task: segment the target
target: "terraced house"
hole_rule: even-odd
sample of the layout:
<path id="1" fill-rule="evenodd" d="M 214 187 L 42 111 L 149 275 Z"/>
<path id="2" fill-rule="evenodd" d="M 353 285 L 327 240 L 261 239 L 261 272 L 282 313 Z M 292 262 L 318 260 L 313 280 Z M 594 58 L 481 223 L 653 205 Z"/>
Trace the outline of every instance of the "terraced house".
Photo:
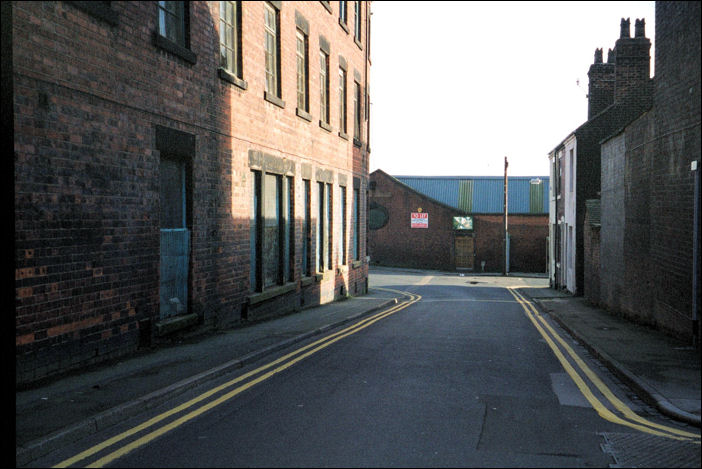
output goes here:
<path id="1" fill-rule="evenodd" d="M 11 29 L 11 44 L 3 44 L 3 69 L 9 70 L 14 138 L 16 379 L 19 384 L 131 352 L 185 327 L 214 328 L 246 323 L 367 291 L 366 235 L 366 191 L 368 180 L 370 30 L 369 2 L 238 2 L 86 2 L 57 1 L 3 4 L 3 30 Z"/>

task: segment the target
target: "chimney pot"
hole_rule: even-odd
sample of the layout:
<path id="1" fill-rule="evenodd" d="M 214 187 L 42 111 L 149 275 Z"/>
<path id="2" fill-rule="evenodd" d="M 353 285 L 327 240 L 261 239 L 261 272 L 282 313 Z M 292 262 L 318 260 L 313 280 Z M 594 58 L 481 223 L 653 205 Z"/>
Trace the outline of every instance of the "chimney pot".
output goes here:
<path id="1" fill-rule="evenodd" d="M 641 18 L 643 19 L 636 19 L 635 24 L 635 37 L 639 38 L 640 37 L 645 37 L 645 19 Z"/>
<path id="2" fill-rule="evenodd" d="M 620 38 L 629 38 L 630 36 L 630 18 L 625 19 L 623 18 L 621 19 L 620 30 Z"/>
<path id="3" fill-rule="evenodd" d="M 602 52 L 603 52 L 601 48 L 599 48 L 595 50 L 594 59 L 594 63 L 597 64 L 601 64 L 603 61 L 603 57 Z"/>

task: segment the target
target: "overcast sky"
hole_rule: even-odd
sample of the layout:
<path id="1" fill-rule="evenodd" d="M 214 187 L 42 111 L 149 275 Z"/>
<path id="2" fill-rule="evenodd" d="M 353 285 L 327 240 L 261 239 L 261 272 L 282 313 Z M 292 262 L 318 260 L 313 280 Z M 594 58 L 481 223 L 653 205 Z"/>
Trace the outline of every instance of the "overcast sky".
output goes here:
<path id="1" fill-rule="evenodd" d="M 654 72 L 655 2 L 402 2 L 372 1 L 370 94 L 371 100 L 370 171 L 380 169 L 392 175 L 457 175 L 464 176 L 503 175 L 505 155 L 509 162 L 508 174 L 515 176 L 548 176 L 548 152 L 587 119 L 587 73 L 596 48 L 603 48 L 603 61 L 619 36 L 621 18 L 630 18 L 632 38 L 636 18 L 646 18 L 646 35 L 651 41 L 651 76 Z"/>

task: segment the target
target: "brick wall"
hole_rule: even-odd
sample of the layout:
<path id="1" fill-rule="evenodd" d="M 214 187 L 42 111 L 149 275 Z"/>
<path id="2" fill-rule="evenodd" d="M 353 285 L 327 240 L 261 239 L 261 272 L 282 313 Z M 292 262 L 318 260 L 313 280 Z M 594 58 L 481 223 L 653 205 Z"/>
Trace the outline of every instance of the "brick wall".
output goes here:
<path id="1" fill-rule="evenodd" d="M 586 210 L 584 226 L 584 250 L 585 254 L 584 269 L 584 290 L 583 295 L 590 302 L 598 306 L 600 302 L 600 227 L 592 222 L 590 210 Z"/>
<path id="2" fill-rule="evenodd" d="M 603 143 L 602 150 L 602 206 L 603 220 L 601 245 L 602 265 L 602 300 L 607 308 L 680 337 L 690 339 L 693 335 L 692 312 L 692 258 L 694 195 L 694 173 L 689 165 L 700 156 L 700 2 L 656 2 L 656 72 L 651 110 L 629 124 L 621 134 Z"/>
<path id="3" fill-rule="evenodd" d="M 359 47 L 338 22 L 337 5 L 332 13 L 320 2 L 283 3 L 281 12 L 282 108 L 264 100 L 263 2 L 245 2 L 242 9 L 243 89 L 218 77 L 219 2 L 190 2 L 190 49 L 196 56 L 194 63 L 154 44 L 158 2 L 111 2 L 116 24 L 82 11 L 69 2 L 14 2 L 12 8 L 14 109 L 16 346 L 17 380 L 18 384 L 129 352 L 153 338 L 147 326 L 159 318 L 159 161 L 163 150 L 157 146 L 157 126 L 192 136 L 195 143 L 188 159 L 188 228 L 192 231 L 189 277 L 189 308 L 206 328 L 233 325 L 275 309 L 278 313 L 299 309 L 303 295 L 309 304 L 339 297 L 339 284 L 365 285 L 366 263 L 343 269 L 342 280 L 326 278 L 302 288 L 298 260 L 295 268 L 296 290 L 249 309 L 249 225 L 251 194 L 249 151 L 262 151 L 293 162 L 298 233 L 301 226 L 301 164 L 332 172 L 336 192 L 340 176 L 359 179 L 362 196 L 367 185 L 368 150 L 366 120 L 360 144 L 339 136 L 335 79 L 341 55 L 349 70 L 348 117 L 350 135 L 354 134 L 351 93 L 355 71 L 366 86 L 366 29 Z M 295 114 L 295 12 L 307 18 L 310 30 L 310 114 L 319 115 L 318 61 L 314 60 L 323 34 L 331 46 L 331 132 Z M 365 199 L 361 201 L 361 260 L 365 255 Z M 341 219 L 335 206 L 335 224 Z M 299 235 L 295 252 L 301 252 Z"/>
<path id="4" fill-rule="evenodd" d="M 625 134 L 621 133 L 602 144 L 601 155 L 602 160 L 601 193 L 601 204 L 600 257 L 606 261 L 599 264 L 600 274 L 599 297 L 600 303 L 610 309 L 617 310 L 621 308 L 623 298 L 626 293 L 624 281 L 625 277 L 625 248 L 624 244 L 625 218 L 625 206 L 623 202 L 625 195 L 625 186 L 622 182 L 625 176 L 626 163 L 625 158 Z M 595 255 L 593 245 L 589 255 Z"/>
<path id="5" fill-rule="evenodd" d="M 694 204 L 694 173 L 691 169 L 691 162 L 696 159 L 699 166 L 700 156 L 701 73 L 700 68 L 700 2 L 656 2 L 656 69 L 654 103 L 655 111 L 655 141 L 651 150 L 654 155 L 651 166 L 651 262 L 655 278 L 660 282 L 655 295 L 654 312 L 657 322 L 684 335 L 691 334 L 692 274 L 692 227 Z"/>

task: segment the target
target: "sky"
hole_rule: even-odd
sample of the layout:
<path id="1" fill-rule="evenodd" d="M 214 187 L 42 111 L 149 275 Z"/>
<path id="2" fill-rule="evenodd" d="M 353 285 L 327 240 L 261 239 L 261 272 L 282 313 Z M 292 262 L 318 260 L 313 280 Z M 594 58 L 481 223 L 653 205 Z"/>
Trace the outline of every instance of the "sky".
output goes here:
<path id="1" fill-rule="evenodd" d="M 377 0 L 371 3 L 370 136 L 370 172 L 379 169 L 391 175 L 458 176 L 500 176 L 504 174 L 504 157 L 508 159 L 508 176 L 549 176 L 548 153 L 587 119 L 588 70 L 594 59 L 595 48 L 603 48 L 603 61 L 619 37 L 621 18 L 629 18 L 632 38 L 636 19 L 645 18 L 645 34 L 651 41 L 651 77 L 655 69 L 655 2 L 485 2 L 463 1 L 402 2 Z"/>

